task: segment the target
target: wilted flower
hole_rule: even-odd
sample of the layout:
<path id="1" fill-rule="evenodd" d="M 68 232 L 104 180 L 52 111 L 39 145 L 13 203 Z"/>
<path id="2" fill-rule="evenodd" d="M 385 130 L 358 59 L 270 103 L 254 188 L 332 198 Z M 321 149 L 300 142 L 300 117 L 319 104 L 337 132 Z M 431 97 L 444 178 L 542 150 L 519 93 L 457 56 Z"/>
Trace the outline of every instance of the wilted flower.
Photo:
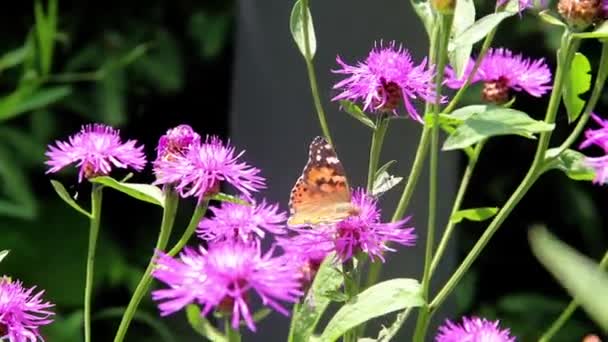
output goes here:
<path id="1" fill-rule="evenodd" d="M 312 253 L 318 253 L 322 246 L 328 253 L 334 250 L 343 262 L 349 259 L 356 253 L 361 251 L 369 255 L 372 260 L 378 258 L 384 261 L 383 252 L 396 250 L 386 245 L 391 242 L 406 246 L 414 246 L 416 238 L 413 228 L 403 228 L 409 218 L 391 223 L 382 223 L 376 200 L 370 196 L 363 190 L 359 189 L 354 192 L 352 202 L 359 210 L 357 214 L 349 217 L 333 225 L 322 226 L 314 229 L 296 229 L 300 235 L 309 236 L 304 238 L 293 239 L 292 243 L 299 248 L 301 254 Z"/>
<path id="2" fill-rule="evenodd" d="M 448 320 L 447 320 L 445 324 L 439 328 L 439 332 L 434 340 L 437 342 L 514 342 L 517 340 L 510 335 L 509 329 L 501 329 L 499 326 L 499 321 L 489 321 L 483 318 L 475 317 L 468 318 L 463 316 L 461 324 L 454 323 Z"/>
<path id="3" fill-rule="evenodd" d="M 435 102 L 436 94 L 433 82 L 434 66 L 427 66 L 426 58 L 418 65 L 414 65 L 410 53 L 401 46 L 397 46 L 394 41 L 385 46 L 381 43 L 373 48 L 364 62 L 360 62 L 355 65 L 348 65 L 338 56 L 336 60 L 342 69 L 333 70 L 334 73 L 347 75 L 347 78 L 335 84 L 333 88 L 343 90 L 331 101 L 343 100 L 362 101 L 364 110 L 370 109 L 377 112 L 390 112 L 396 115 L 397 110 L 402 100 L 410 117 L 421 122 L 423 121 L 410 100 L 419 98 L 428 102 Z"/>
<path id="4" fill-rule="evenodd" d="M 157 148 L 157 160 L 162 159 L 171 158 L 176 155 L 181 156 L 187 153 L 191 146 L 200 144 L 200 135 L 193 130 L 191 126 L 183 124 L 167 130 L 165 135 L 161 136 Z"/>
<path id="5" fill-rule="evenodd" d="M 143 146 L 136 147 L 137 140 L 129 140 L 123 144 L 120 138 L 118 130 L 104 124 L 92 124 L 83 126 L 79 132 L 68 138 L 68 142 L 56 141 L 56 146 L 51 145 L 45 154 L 49 159 L 45 162 L 50 168 L 46 173 L 54 173 L 68 165 L 74 163 L 79 167 L 79 183 L 83 178 L 90 178 L 109 174 L 113 167 L 122 168 L 130 167 L 138 171 L 142 170 L 146 163 Z"/>
<path id="6" fill-rule="evenodd" d="M 24 288 L 21 281 L 13 280 L 5 276 L 0 279 L 0 340 L 6 340 L 12 342 L 20 342 L 44 340 L 39 332 L 39 328 L 52 322 L 53 321 L 50 317 L 55 314 L 50 310 L 54 305 L 48 302 L 43 301 L 42 296 L 45 291 L 34 292 L 36 287 L 28 288 Z"/>
<path id="7" fill-rule="evenodd" d="M 202 316 L 215 309 L 231 315 L 233 328 L 238 329 L 241 318 L 245 321 L 250 330 L 255 331 L 255 326 L 250 309 L 251 296 L 257 294 L 264 304 L 287 316 L 288 312 L 278 301 L 296 302 L 302 294 L 300 290 L 299 274 L 293 268 L 293 264 L 286 262 L 284 258 L 273 256 L 273 249 L 262 255 L 259 243 L 247 244 L 227 242 L 211 245 L 207 251 L 202 246 L 196 251 L 187 248 L 180 256 L 180 261 L 160 253 L 153 276 L 167 284 L 170 288 L 153 291 L 152 296 L 159 304 L 161 315 L 167 315 L 177 311 L 189 304 L 196 303 L 202 305 Z"/>
<path id="8" fill-rule="evenodd" d="M 264 239 L 266 231 L 276 234 L 285 234 L 285 229 L 284 222 L 286 219 L 286 213 L 279 211 L 278 204 L 268 205 L 264 199 L 261 203 L 241 204 L 226 202 L 222 202 L 221 207 L 211 207 L 210 210 L 214 213 L 214 218 L 205 218 L 199 224 L 198 233 L 200 238 L 211 241 L 234 240 L 240 240 L 244 242 L 249 242 L 256 238 Z"/>
<path id="9" fill-rule="evenodd" d="M 472 83 L 480 81 L 484 82 L 483 97 L 486 101 L 498 103 L 505 103 L 509 98 L 509 89 L 519 92 L 524 91 L 535 97 L 540 97 L 551 89 L 551 73 L 543 58 L 535 60 L 528 58 L 524 58 L 522 54 L 515 55 L 508 49 L 499 48 L 497 49 L 490 49 L 480 65 L 472 80 Z M 472 71 L 474 63 L 471 59 L 463 76 L 459 80 L 452 69 L 446 68 L 446 85 L 451 88 L 457 89 L 462 87 Z"/>
<path id="10" fill-rule="evenodd" d="M 225 146 L 217 136 L 208 136 L 203 143 L 191 145 L 185 155 L 175 155 L 174 158 L 157 160 L 155 167 L 157 179 L 155 184 L 173 184 L 182 197 L 194 196 L 199 198 L 218 192 L 221 180 L 228 182 L 246 196 L 250 197 L 252 193 L 265 187 L 265 179 L 259 176 L 260 170 L 244 162 L 240 161 L 240 157 L 244 154 L 244 150 L 237 154 L 235 148 L 228 143 Z"/>
<path id="11" fill-rule="evenodd" d="M 600 147 L 603 151 L 605 155 L 598 157 L 586 157 L 584 163 L 595 170 L 596 174 L 593 183 L 604 184 L 608 181 L 608 121 L 601 118 L 595 114 L 591 114 L 591 116 L 595 122 L 602 127 L 595 129 L 588 129 L 585 133 L 585 139 L 580 146 L 581 149 L 594 145 Z"/>
<path id="12" fill-rule="evenodd" d="M 606 4 L 606 0 L 559 0 L 557 7 L 560 14 L 570 26 L 577 30 L 583 30 L 600 19 L 604 11 Z"/>

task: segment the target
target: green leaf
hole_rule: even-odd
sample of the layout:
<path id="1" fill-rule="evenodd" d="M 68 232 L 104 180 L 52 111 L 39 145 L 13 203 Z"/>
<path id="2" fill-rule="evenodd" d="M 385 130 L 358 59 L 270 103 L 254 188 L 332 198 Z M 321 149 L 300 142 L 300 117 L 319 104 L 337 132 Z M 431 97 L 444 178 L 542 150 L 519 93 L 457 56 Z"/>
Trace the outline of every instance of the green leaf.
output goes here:
<path id="1" fill-rule="evenodd" d="M 483 113 L 491 109 L 500 108 L 494 105 L 470 105 L 463 107 L 459 108 L 453 111 L 450 115 L 452 118 L 457 119 L 463 121 L 469 118 L 475 114 Z"/>
<path id="2" fill-rule="evenodd" d="M 361 122 L 372 129 L 376 130 L 376 126 L 372 120 L 363 112 L 361 108 L 352 102 L 347 100 L 341 100 L 340 105 L 345 112 L 349 114 L 354 118 Z"/>
<path id="3" fill-rule="evenodd" d="M 449 51 L 453 51 L 460 47 L 474 44 L 482 39 L 487 35 L 505 19 L 514 15 L 515 13 L 505 11 L 503 12 L 493 13 L 486 16 L 477 21 L 456 37 L 455 38 L 448 48 Z"/>
<path id="4" fill-rule="evenodd" d="M 471 209 L 460 210 L 454 213 L 450 219 L 451 223 L 458 223 L 465 219 L 471 221 L 483 221 L 488 219 L 494 216 L 498 212 L 499 208 L 495 207 L 483 207 L 479 208 L 475 208 Z"/>
<path id="5" fill-rule="evenodd" d="M 108 176 L 102 176 L 89 179 L 90 182 L 104 185 L 126 194 L 136 199 L 164 207 L 165 198 L 161 189 L 156 186 L 148 184 L 132 183 L 126 183 L 120 182 Z"/>
<path id="6" fill-rule="evenodd" d="M 552 25 L 564 27 L 568 26 L 558 18 L 552 15 L 551 14 L 549 10 L 544 10 L 539 13 L 539 17 L 544 21 Z"/>
<path id="7" fill-rule="evenodd" d="M 330 293 L 339 289 L 343 282 L 342 272 L 334 266 L 335 254 L 330 254 L 325 259 L 321 265 L 315 277 L 311 287 L 301 304 L 295 306 L 291 324 L 288 342 L 309 342 L 318 322 L 332 300 L 323 294 Z"/>
<path id="8" fill-rule="evenodd" d="M 231 25 L 232 16 L 225 14 L 210 14 L 203 11 L 198 11 L 191 16 L 188 23 L 188 32 L 198 48 L 198 52 L 201 57 L 205 59 L 209 59 L 217 57 L 225 46 L 228 40 Z"/>
<path id="9" fill-rule="evenodd" d="M 531 230 L 529 236 L 533 253 L 545 267 L 582 307 L 597 324 L 601 326 L 604 331 L 608 331 L 608 276 L 605 271 L 601 270 L 596 262 L 578 252 L 566 244 L 560 241 L 544 228 L 538 227 Z"/>
<path id="10" fill-rule="evenodd" d="M 0 99 L 0 121 L 3 121 L 24 113 L 50 105 L 62 99 L 71 94 L 72 88 L 68 86 L 62 86 L 48 87 L 35 90 L 30 86 L 21 86 L 12 93 Z"/>
<path id="11" fill-rule="evenodd" d="M 293 6 L 290 18 L 290 28 L 292 36 L 305 59 L 313 60 L 316 50 L 316 39 L 313 22 L 310 10 L 306 8 L 307 17 L 308 45 L 310 53 L 310 57 L 306 50 L 306 44 L 304 34 L 304 12 L 302 8 L 301 0 L 297 0 Z"/>
<path id="12" fill-rule="evenodd" d="M 35 218 L 38 213 L 38 203 L 28 180 L 20 164 L 4 146 L 0 144 L 0 178 L 2 182 L 4 196 L 0 200 L 0 215 L 30 220 Z"/>
<path id="13" fill-rule="evenodd" d="M 320 338 L 324 342 L 333 342 L 349 330 L 373 318 L 410 307 L 416 307 L 424 305 L 425 302 L 421 295 L 421 290 L 420 285 L 417 280 L 411 279 L 399 278 L 382 282 L 372 286 L 354 297 L 348 302 L 340 308 L 327 325 Z"/>
<path id="14" fill-rule="evenodd" d="M 582 53 L 577 52 L 574 57 L 564 85 L 563 94 L 563 99 L 567 110 L 569 123 L 576 120 L 580 114 L 585 104 L 585 102 L 579 96 L 589 90 L 591 85 L 591 66 L 587 58 Z"/>
<path id="15" fill-rule="evenodd" d="M 55 315 L 53 318 L 53 323 L 48 325 L 43 328 L 43 336 L 49 341 L 76 342 L 82 342 L 81 332 L 84 316 L 82 309 L 77 311 L 73 312 L 66 316 Z"/>
<path id="16" fill-rule="evenodd" d="M 534 133 L 549 131 L 553 130 L 555 124 L 550 124 L 530 118 L 526 113 L 508 108 L 502 108 L 498 107 L 482 113 L 474 114 L 464 121 L 445 142 L 443 146 L 443 150 L 450 150 L 466 148 L 484 139 L 495 136 L 506 135 L 519 135 L 527 138 L 534 139 Z"/>
<path id="17" fill-rule="evenodd" d="M 0 251 L 0 262 L 2 262 L 6 256 L 10 253 L 10 250 L 7 249 L 5 250 Z"/>
<path id="18" fill-rule="evenodd" d="M 382 173 L 387 172 L 389 167 L 393 165 L 393 164 L 397 162 L 396 160 L 391 160 L 378 168 L 374 176 L 374 179 L 377 179 Z"/>
<path id="19" fill-rule="evenodd" d="M 562 171 L 570 178 L 574 180 L 578 180 L 589 181 L 594 179 L 596 175 L 595 170 L 584 163 L 585 155 L 577 151 L 569 149 L 565 149 L 556 159 L 553 159 L 546 167 L 546 169 L 556 169 Z M 546 151 L 545 158 L 555 158 L 559 148 L 553 148 Z"/>
<path id="20" fill-rule="evenodd" d="M 210 341 L 219 342 L 227 342 L 226 336 L 221 333 L 210 324 L 208 320 L 201 316 L 200 310 L 198 306 L 193 304 L 191 304 L 186 307 L 186 315 L 188 322 L 194 331 L 195 331 L 202 336 L 207 337 Z"/>
<path id="21" fill-rule="evenodd" d="M 236 196 L 223 193 L 217 193 L 211 197 L 211 200 L 234 203 L 244 205 L 250 205 L 252 204 L 248 202 L 239 197 Z"/>
<path id="22" fill-rule="evenodd" d="M 69 194 L 65 188 L 60 182 L 53 180 L 50 181 L 54 189 L 61 199 L 65 201 L 66 203 L 79 212 L 84 215 L 90 218 L 92 218 L 92 214 L 87 211 L 78 205 L 75 201 Z"/>
<path id="23" fill-rule="evenodd" d="M 162 341 L 167 342 L 175 342 L 176 340 L 173 335 L 171 330 L 167 326 L 164 321 L 157 316 L 141 311 L 134 313 L 133 320 L 144 324 L 151 328 L 155 331 Z M 126 309 L 125 307 L 112 307 L 101 310 L 93 316 L 93 320 L 116 318 L 121 318 L 123 315 Z"/>
<path id="24" fill-rule="evenodd" d="M 435 16 L 434 11 L 431 6 L 430 1 L 426 0 L 409 0 L 415 12 L 421 20 L 429 38 L 431 37 L 432 33 L 432 29 L 435 23 Z"/>
<path id="25" fill-rule="evenodd" d="M 95 96 L 94 100 L 98 116 L 100 117 L 100 120 L 114 126 L 119 126 L 125 123 L 126 119 L 126 95 L 127 85 L 126 74 L 123 69 L 113 69 L 112 71 L 106 72 L 102 80 L 96 83 Z"/>
<path id="26" fill-rule="evenodd" d="M 33 52 L 32 46 L 26 42 L 24 45 L 16 49 L 9 51 L 0 57 L 0 71 L 16 66 L 24 62 L 25 59 Z"/>
<path id="27" fill-rule="evenodd" d="M 476 12 L 473 0 L 458 0 L 455 5 L 452 29 L 450 35 L 450 42 L 453 43 L 453 41 L 474 24 Z M 465 74 L 466 67 L 469 62 L 472 49 L 473 43 L 460 45 L 449 51 L 448 56 L 451 65 L 455 70 L 457 77 L 461 77 Z"/>
<path id="28" fill-rule="evenodd" d="M 165 93 L 178 91 L 183 87 L 184 79 L 184 69 L 181 54 L 180 45 L 175 37 L 166 30 L 158 30 L 155 35 L 153 47 L 148 50 L 146 54 L 137 57 L 132 64 L 131 68 L 136 75 L 159 91 Z"/>
<path id="29" fill-rule="evenodd" d="M 403 177 L 398 177 L 391 175 L 388 172 L 384 171 L 376 177 L 373 183 L 371 195 L 374 196 L 379 196 L 388 191 L 400 183 L 403 179 Z"/>

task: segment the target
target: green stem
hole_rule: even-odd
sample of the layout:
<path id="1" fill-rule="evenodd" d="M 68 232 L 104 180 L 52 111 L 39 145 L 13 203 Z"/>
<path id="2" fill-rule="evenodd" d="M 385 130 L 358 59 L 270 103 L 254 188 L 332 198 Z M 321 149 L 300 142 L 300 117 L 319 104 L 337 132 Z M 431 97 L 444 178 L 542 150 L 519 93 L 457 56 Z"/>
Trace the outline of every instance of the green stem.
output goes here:
<path id="1" fill-rule="evenodd" d="M 504 221 L 538 178 L 543 172 L 544 155 L 548 147 L 552 131 L 541 133 L 532 165 L 524 178 L 511 196 L 486 229 L 480 238 L 444 286 L 429 305 L 432 311 L 436 310 L 453 290 L 489 241 L 499 228 Z M 570 32 L 565 32 L 562 41 L 561 47 L 558 53 L 558 63 L 550 99 L 545 118 L 545 123 L 554 124 L 561 99 L 564 79 L 564 70 L 568 70 L 572 58 L 578 46 L 578 44 L 572 42 Z"/>
<path id="2" fill-rule="evenodd" d="M 348 301 L 359 293 L 359 273 L 357 267 L 355 267 L 355 258 L 351 258 L 348 262 L 344 263 L 343 267 L 344 281 L 344 288 Z M 359 336 L 358 337 L 359 328 L 354 328 L 347 332 L 344 336 L 344 342 L 356 342 Z M 361 260 L 360 258 L 357 259 Z"/>
<path id="3" fill-rule="evenodd" d="M 231 320 L 229 315 L 228 315 L 225 320 L 225 337 L 226 335 L 227 342 L 240 342 L 241 340 L 241 336 L 238 330 L 233 328 L 231 324 Z"/>
<path id="4" fill-rule="evenodd" d="M 549 342 L 553 337 L 562 327 L 570 318 L 573 313 L 575 312 L 579 305 L 579 303 L 573 298 L 568 305 L 560 315 L 551 325 L 544 334 L 540 337 L 539 342 Z M 604 255 L 600 262 L 599 267 L 600 269 L 605 270 L 608 265 L 608 250 Z"/>
<path id="5" fill-rule="evenodd" d="M 484 41 L 481 49 L 477 58 L 475 62 L 472 70 L 469 74 L 465 82 L 462 86 L 457 92 L 449 103 L 443 111 L 443 113 L 451 113 L 459 102 L 461 98 L 464 94 L 472 82 L 485 56 L 493 41 L 497 28 L 494 28 L 486 37 Z"/>
<path id="6" fill-rule="evenodd" d="M 183 248 L 187 243 L 191 237 L 194 233 L 200 221 L 205 214 L 207 210 L 209 199 L 204 199 L 197 205 L 189 223 L 183 234 L 175 245 L 171 248 L 167 254 L 170 256 L 174 256 L 178 254 Z"/>
<path id="7" fill-rule="evenodd" d="M 370 148 L 370 153 L 368 170 L 367 187 L 367 191 L 371 192 L 372 190 L 376 172 L 378 167 L 380 156 L 384 140 L 390 120 L 382 115 L 378 120 L 377 124 L 372 136 L 372 140 Z"/>
<path id="8" fill-rule="evenodd" d="M 170 187 L 166 187 L 164 192 L 166 199 L 159 234 L 153 255 L 150 259 L 149 263 L 136 288 L 122 317 L 120 324 L 113 342 L 123 342 L 131 322 L 141 301 L 147 292 L 152 281 L 152 272 L 155 266 L 156 255 L 156 251 L 160 250 L 164 250 L 168 242 L 173 226 L 179 201 L 176 193 Z"/>
<path id="9" fill-rule="evenodd" d="M 305 59 L 310 85 L 312 95 L 318 118 L 323 134 L 329 143 L 333 145 L 332 141 L 324 110 L 320 99 L 314 64 L 309 40 L 308 21 L 310 20 L 308 16 L 309 0 L 301 0 L 301 6 L 303 22 L 302 21 L 305 50 Z"/>
<path id="10" fill-rule="evenodd" d="M 94 281 L 94 266 L 96 245 L 100 226 L 102 199 L 102 194 L 103 186 L 95 184 L 92 184 L 91 197 L 91 215 L 89 231 L 88 249 L 86 263 L 85 293 L 84 296 L 84 326 L 85 342 L 91 342 L 91 304 Z"/>
<path id="11" fill-rule="evenodd" d="M 576 141 L 583 130 L 601 95 L 604 87 L 605 82 L 608 76 L 608 42 L 604 42 L 602 47 L 602 51 L 596 78 L 593 90 L 582 115 L 574 129 L 564 142 L 559 147 L 558 153 L 554 154 L 556 159 L 561 153 L 572 145 Z"/>
<path id="12" fill-rule="evenodd" d="M 438 166 L 439 150 L 439 101 L 441 94 L 444 73 L 439 71 L 435 77 L 437 96 L 435 104 L 431 105 L 434 125 L 431 130 L 430 161 L 429 168 L 429 198 L 428 219 L 425 251 L 423 276 L 421 282 L 423 299 L 428 303 L 431 275 L 431 264 L 433 255 L 434 243 L 434 236 L 436 227 L 437 211 Z M 437 70 L 444 70 L 447 60 L 447 48 L 453 16 L 440 15 L 441 19 L 439 22 L 439 32 L 436 38 L 437 55 Z M 414 341 L 424 342 L 429 319 L 429 310 L 428 305 L 420 308 L 414 335 Z"/>
<path id="13" fill-rule="evenodd" d="M 456 224 L 451 219 L 456 212 L 459 211 L 466 192 L 483 146 L 485 142 L 483 141 L 476 145 L 473 156 L 469 160 L 461 181 L 448 221 L 441 240 L 438 246 L 432 261 L 430 273 L 433 274 L 443 255 L 448 244 L 452 233 Z"/>

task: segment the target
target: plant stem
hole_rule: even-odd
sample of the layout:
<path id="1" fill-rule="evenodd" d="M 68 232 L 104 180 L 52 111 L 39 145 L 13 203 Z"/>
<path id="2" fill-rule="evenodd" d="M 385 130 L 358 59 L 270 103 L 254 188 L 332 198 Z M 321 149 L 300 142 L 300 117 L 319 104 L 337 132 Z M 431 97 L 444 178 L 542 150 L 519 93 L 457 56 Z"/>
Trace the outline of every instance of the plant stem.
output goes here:
<path id="1" fill-rule="evenodd" d="M 460 280 L 468 270 L 492 237 L 496 232 L 507 217 L 543 172 L 543 165 L 545 153 L 547 149 L 551 135 L 551 131 L 541 133 L 532 165 L 526 175 L 517 188 L 486 229 L 480 238 L 444 286 L 429 305 L 432 311 L 436 310 L 453 290 Z M 554 124 L 561 99 L 564 79 L 564 71 L 568 69 L 572 58 L 578 46 L 576 42 L 572 42 L 570 32 L 566 31 L 562 39 L 561 47 L 558 53 L 558 62 L 551 95 L 544 122 Z"/>
<path id="2" fill-rule="evenodd" d="M 225 320 L 225 337 L 226 335 L 227 342 L 240 342 L 241 340 L 241 336 L 238 330 L 233 328 L 230 321 L 230 317 L 228 315 Z"/>
<path id="3" fill-rule="evenodd" d="M 579 303 L 573 298 L 568 305 L 560 315 L 551 325 L 544 334 L 540 337 L 539 342 L 549 342 L 553 337 L 562 327 L 570 318 L 573 313 L 575 312 L 579 305 Z M 600 269 L 605 270 L 608 265 L 608 250 L 604 255 L 600 262 L 599 267 Z"/>
<path id="4" fill-rule="evenodd" d="M 561 153 L 572 145 L 578 138 L 585 126 L 599 99 L 604 87 L 605 82 L 608 76 L 608 42 L 604 42 L 602 46 L 602 51 L 596 78 L 593 90 L 582 115 L 574 129 L 564 142 L 559 147 L 558 153 L 556 153 L 555 158 L 557 158 Z"/>
<path id="5" fill-rule="evenodd" d="M 381 114 L 378 120 L 374 131 L 372 136 L 372 140 L 370 148 L 370 153 L 368 170 L 367 187 L 367 192 L 371 192 L 375 178 L 375 174 L 377 170 L 378 166 L 383 143 L 390 120 Z"/>
<path id="6" fill-rule="evenodd" d="M 309 0 L 301 0 L 301 6 L 303 22 L 302 21 L 305 50 L 305 59 L 310 85 L 313 100 L 323 134 L 329 143 L 333 145 L 330 133 L 325 114 L 319 94 L 317 80 L 309 38 L 308 23 L 310 19 L 308 16 Z"/>
<path id="7" fill-rule="evenodd" d="M 94 267 L 96 244 L 97 242 L 100 225 L 103 186 L 96 184 L 92 184 L 91 197 L 91 215 L 89 231 L 88 249 L 86 263 L 85 293 L 84 296 L 84 326 L 85 342 L 91 342 L 91 304 L 94 281 Z"/>
<path id="8" fill-rule="evenodd" d="M 113 342 L 123 342 L 130 324 L 142 299 L 147 292 L 152 281 L 152 272 L 155 266 L 156 255 L 156 251 L 160 250 L 164 250 L 168 242 L 173 226 L 179 201 L 176 193 L 169 187 L 165 187 L 164 193 L 165 195 L 165 204 L 159 234 L 153 255 L 150 259 L 149 263 L 136 288 L 122 317 L 120 324 Z"/>
<path id="9" fill-rule="evenodd" d="M 437 92 L 435 103 L 431 106 L 434 124 L 431 130 L 430 160 L 429 169 L 429 201 L 427 230 L 424 263 L 424 270 L 421 283 L 422 289 L 422 296 L 428 304 L 431 275 L 431 265 L 434 247 L 434 237 L 436 225 L 437 213 L 438 164 L 439 152 L 439 108 L 444 72 L 438 72 L 435 77 L 436 92 Z M 437 70 L 444 70 L 447 59 L 447 49 L 448 41 L 452 24 L 453 16 L 449 15 L 440 15 L 439 28 L 439 32 L 436 38 L 437 58 Z M 427 305 L 420 308 L 413 341 L 424 342 L 429 319 L 429 309 Z"/>
<path id="10" fill-rule="evenodd" d="M 166 255 L 173 256 L 178 254 L 183 248 L 187 243 L 191 237 L 194 233 L 200 221 L 205 214 L 207 210 L 209 199 L 204 199 L 199 203 L 198 203 L 188 225 L 183 234 L 178 241 L 169 251 Z"/>
<path id="11" fill-rule="evenodd" d="M 430 273 L 431 277 L 441 259 L 449 241 L 454 228 L 457 225 L 451 219 L 453 216 L 460 208 L 472 176 L 474 170 L 485 141 L 481 141 L 476 145 L 473 157 L 469 158 L 469 160 L 461 181 L 448 221 L 441 240 L 438 246 L 432 261 Z"/>
<path id="12" fill-rule="evenodd" d="M 344 263 L 343 267 L 344 281 L 344 290 L 348 301 L 359 293 L 359 272 L 355 264 L 355 258 L 351 258 L 348 262 Z M 344 338 L 344 342 L 357 342 L 359 329 L 356 327 L 345 333 Z"/>
<path id="13" fill-rule="evenodd" d="M 493 41 L 497 28 L 493 28 L 490 32 L 486 37 L 484 41 L 478 56 L 474 64 L 473 68 L 469 74 L 465 82 L 462 86 L 457 92 L 449 103 L 443 111 L 443 113 L 451 113 L 459 102 L 461 98 L 464 94 L 472 82 L 485 56 Z"/>

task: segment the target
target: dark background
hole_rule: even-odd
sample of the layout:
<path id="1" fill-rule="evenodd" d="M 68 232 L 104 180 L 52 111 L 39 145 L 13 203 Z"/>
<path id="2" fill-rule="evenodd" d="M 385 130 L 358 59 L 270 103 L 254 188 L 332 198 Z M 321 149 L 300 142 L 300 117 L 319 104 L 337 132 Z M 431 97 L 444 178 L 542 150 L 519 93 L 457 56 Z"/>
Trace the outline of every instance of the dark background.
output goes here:
<path id="1" fill-rule="evenodd" d="M 211 133 L 231 138 L 239 147 L 247 149 L 247 160 L 263 169 L 271 187 L 265 195 L 286 209 L 286 196 L 304 162 L 309 139 L 320 133 L 311 100 L 304 63 L 288 32 L 289 2 L 219 1 L 113 1 L 59 3 L 59 30 L 50 75 L 85 75 L 75 82 L 45 81 L 44 86 L 70 86 L 70 94 L 45 106 L 0 123 L 0 177 L 3 185 L 0 206 L 1 248 L 11 249 L 11 254 L 2 264 L 2 272 L 47 290 L 47 298 L 57 304 L 57 322 L 44 332 L 50 341 L 78 341 L 88 221 L 61 202 L 50 187 L 43 165 L 45 144 L 65 138 L 86 122 L 105 122 L 121 129 L 124 137 L 136 138 L 146 145 L 147 156 L 153 156 L 157 139 L 167 128 L 186 122 L 202 134 Z M 594 259 L 600 259 L 607 247 L 602 209 L 606 203 L 605 187 L 571 181 L 555 171 L 542 177 L 505 223 L 456 292 L 446 311 L 436 316 L 437 322 L 465 314 L 477 314 L 499 319 L 524 341 L 532 341 L 559 313 L 570 299 L 530 253 L 526 233 L 531 224 L 543 223 L 563 239 Z M 377 2 L 335 0 L 313 3 L 313 14 L 319 42 L 316 60 L 320 89 L 338 150 L 353 184 L 364 184 L 369 140 L 368 131 L 328 102 L 334 93 L 330 89 L 337 78 L 329 72 L 338 53 L 350 62 L 363 58 L 375 40 L 397 40 L 410 49 L 418 61 L 426 52 L 426 36 L 407 1 L 385 0 Z M 148 260 L 157 233 L 160 210 L 106 190 L 97 265 L 94 310 L 99 316 L 93 327 L 96 341 L 110 340 L 120 318 L 111 308 L 124 307 Z M 463 207 L 501 206 L 522 178 L 533 156 L 534 142 L 519 138 L 497 138 L 487 143 Z M 546 56 L 553 70 L 558 33 L 540 22 L 532 12 L 512 19 L 499 32 L 496 44 L 537 57 Z M 420 277 L 426 215 L 426 179 L 424 175 L 410 210 L 420 238 L 419 246 L 390 256 L 385 277 Z M 405 175 L 413 158 L 420 127 L 407 119 L 391 123 L 382 160 L 398 159 L 396 174 Z M 33 3 L 16 2 L 0 23 L 0 55 L 23 45 L 34 26 Z M 464 161 L 455 153 L 441 154 L 440 210 L 446 217 Z M 486 223 L 466 223 L 458 226 L 458 236 L 436 280 L 445 280 L 448 272 L 466 253 L 484 229 Z M 147 298 L 139 310 L 159 329 L 171 330 L 178 340 L 196 340 L 179 313 L 161 321 L 152 302 Z M 579 311 L 555 341 L 575 341 L 598 329 Z M 259 334 L 249 340 L 282 341 L 289 321 L 275 314 L 262 323 Z M 27 73 L 38 69 L 24 64 L 0 70 L 0 94 L 10 94 Z M 76 183 L 75 171 L 53 175 L 86 207 L 89 186 Z M 547 100 L 518 95 L 515 107 L 542 119 Z M 131 328 L 128 341 L 161 341 L 157 333 L 139 320 Z M 192 204 L 182 204 L 175 231 L 177 236 L 188 220 Z M 590 43 L 581 48 L 595 66 L 599 55 L 598 46 Z M 382 199 L 388 218 L 399 195 L 395 190 Z M 143 48 L 146 53 L 118 67 L 106 67 Z M 150 168 L 134 179 L 139 182 L 152 181 Z M 479 88 L 472 87 L 467 102 L 479 101 Z M 556 131 L 555 142 L 562 141 L 568 131 Z M 568 127 L 563 110 L 557 126 Z M 598 114 L 605 110 L 608 98 L 602 97 Z M 477 11 L 484 14 L 491 10 L 486 2 Z M 95 70 L 109 70 L 90 78 Z"/>

